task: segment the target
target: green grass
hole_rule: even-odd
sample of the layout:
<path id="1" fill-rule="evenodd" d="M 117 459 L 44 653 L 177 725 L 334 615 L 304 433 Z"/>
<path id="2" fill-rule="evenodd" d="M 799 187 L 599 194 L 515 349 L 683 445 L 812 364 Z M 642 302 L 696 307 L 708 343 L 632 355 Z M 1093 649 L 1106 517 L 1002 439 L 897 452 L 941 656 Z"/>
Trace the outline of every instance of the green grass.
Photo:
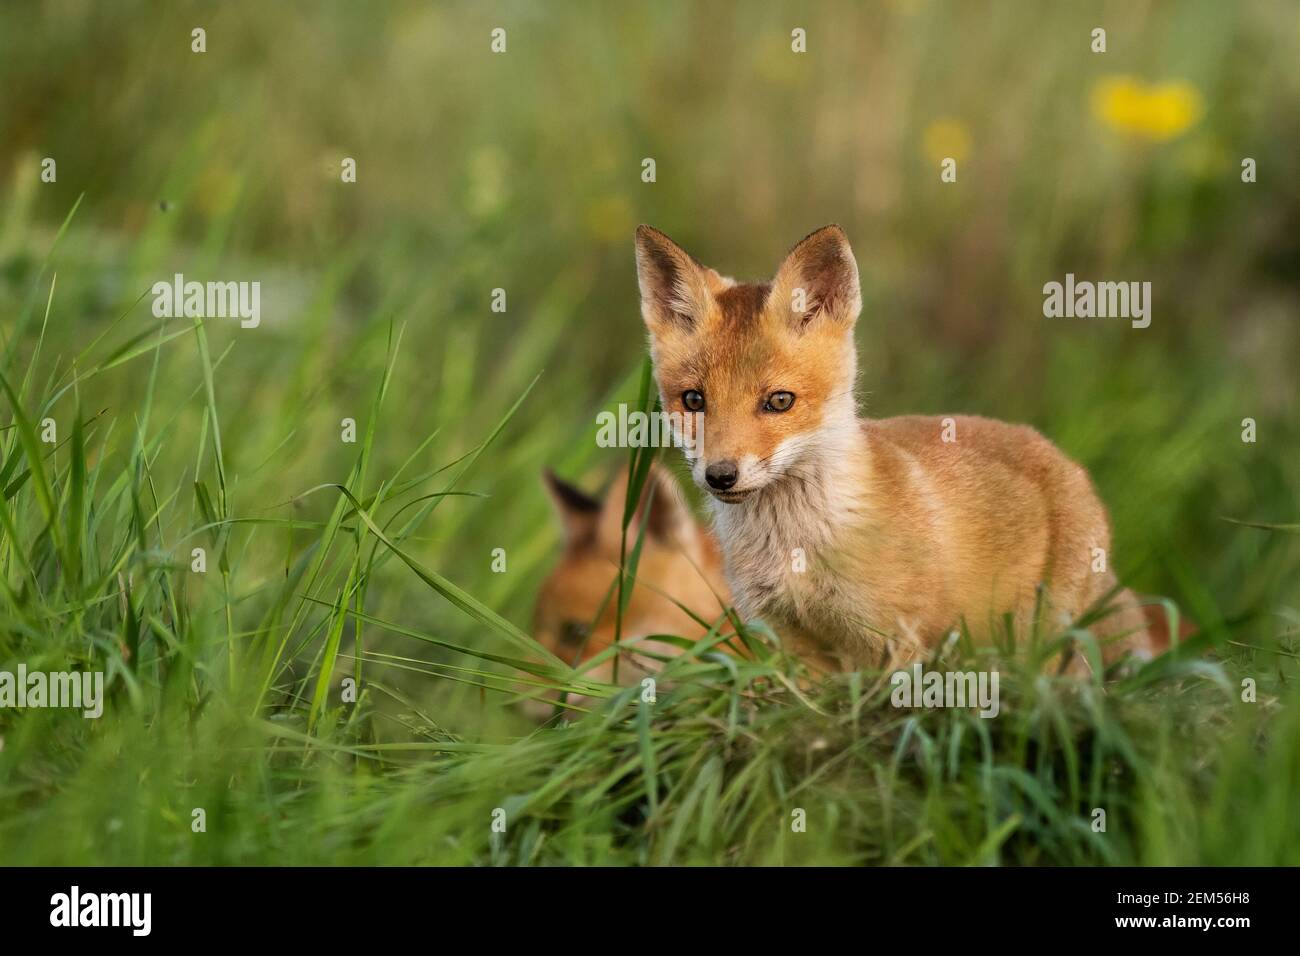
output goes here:
<path id="1" fill-rule="evenodd" d="M 1287 809 L 1300 777 L 1300 719 L 1280 702 L 1294 692 L 1294 643 L 1252 650 L 1226 642 L 1235 631 L 1218 628 L 1118 684 L 1049 677 L 1065 636 L 1029 648 L 955 649 L 950 666 L 998 667 L 1002 675 L 1002 714 L 986 721 L 967 711 L 903 711 L 890 706 L 888 675 L 859 673 L 801 694 L 798 674 L 761 631 L 746 631 L 749 659 L 718 654 L 716 633 L 667 663 L 657 702 L 643 703 L 640 690 L 585 683 L 495 611 L 409 552 L 435 511 L 485 506 L 481 498 L 452 496 L 485 460 L 529 395 L 510 401 L 480 443 L 454 460 L 374 474 L 403 336 L 392 330 L 346 479 L 299 490 L 274 507 L 243 512 L 225 463 L 208 330 L 199 322 L 168 343 L 148 345 L 130 360 L 148 380 L 128 431 L 83 410 L 78 397 L 136 346 L 111 346 L 47 376 L 39 391 L 12 362 L 1 381 L 13 418 L 3 440 L 4 661 L 48 670 L 105 669 L 111 691 L 104 718 L 93 722 L 53 709 L 6 713 L 0 762 L 6 863 L 228 863 L 1293 863 L 1300 858 L 1300 830 Z M 160 364 L 187 349 L 195 370 L 190 399 L 201 420 L 196 470 L 164 483 L 156 466 L 176 424 L 154 401 Z M 461 615 L 474 638 L 458 645 L 416 619 L 387 620 L 372 608 L 395 573 L 442 613 Z M 607 696 L 594 712 L 531 730 L 510 709 L 524 684 Z M 479 697 L 470 731 L 448 729 L 436 707 L 389 682 L 395 672 L 419 683 L 450 683 Z M 70 411 L 62 444 L 42 445 L 38 422 L 60 406 Z M 1257 703 L 1241 702 L 1239 674 L 1259 680 Z M 341 703 L 342 673 L 363 688 L 356 704 Z M 191 571 L 190 545 L 207 547 L 208 572 Z M 435 457 L 436 439 L 414 444 L 411 458 Z M 206 833 L 191 832 L 193 809 L 205 809 Z M 1106 832 L 1092 830 L 1093 809 L 1106 810 Z M 317 517 L 281 514 L 314 501 Z M 496 810 L 505 811 L 505 834 L 490 827 Z M 806 814 L 806 830 L 791 830 L 795 811 Z"/>
<path id="2" fill-rule="evenodd" d="M 363 15 L 344 3 L 311 25 L 274 6 L 233 3 L 208 11 L 209 59 L 187 52 L 195 9 L 16 4 L 1 15 L 0 120 L 0 584 L 0 669 L 102 669 L 109 697 L 101 720 L 53 709 L 0 710 L 0 864 L 665 864 L 1300 864 L 1300 826 L 1291 810 L 1300 781 L 1300 557 L 1296 182 L 1283 174 L 1300 148 L 1295 18 L 1288 4 L 1183 4 L 1144 15 L 1108 10 L 1111 53 L 1089 57 L 1087 12 L 930 3 L 796 7 L 670 4 L 612 14 L 579 7 L 537 19 L 523 6 L 396 4 Z M 1114 518 L 1116 570 L 1139 592 L 1169 596 L 1203 631 L 1179 653 L 1106 685 L 1051 676 L 1068 634 L 1015 635 L 1018 649 L 954 647 L 944 665 L 1000 669 L 1001 715 L 895 709 L 886 675 L 862 673 L 810 687 L 759 625 L 744 629 L 748 656 L 722 655 L 709 637 L 668 662 L 653 706 L 636 689 L 598 685 L 542 652 L 527 634 L 534 593 L 559 544 L 539 475 L 546 466 L 594 486 L 626 460 L 594 447 L 595 413 L 617 401 L 648 402 L 630 229 L 650 220 L 728 274 L 762 276 L 797 237 L 828 220 L 845 224 L 862 267 L 861 396 L 867 414 L 970 412 L 1032 423 L 1089 468 Z M 1205 116 L 1180 139 L 1158 145 L 1115 138 L 1087 113 L 1093 81 L 1116 72 L 1186 80 L 1204 96 Z M 1152 328 L 1042 320 L 1040 287 L 1065 273 L 1154 282 Z M 263 282 L 263 326 L 153 318 L 148 289 L 171 274 Z M 927 124 L 947 115 L 966 125 L 973 143 L 956 191 L 943 191 L 922 145 Z M 537 726 L 516 706 L 520 693 L 578 690 L 603 702 Z M 493 61 L 476 40 L 500 19 L 510 27 L 510 55 Z M 797 14 L 810 30 L 807 59 L 789 59 L 787 30 Z M 338 183 L 337 157 L 358 154 L 359 183 Z M 1240 184 L 1237 156 L 1258 158 L 1261 182 Z M 644 155 L 658 158 L 659 183 L 639 182 Z M 39 182 L 44 155 L 59 157 L 58 182 Z M 507 313 L 488 309 L 495 287 L 508 289 Z M 1257 419 L 1258 442 L 1240 441 L 1242 418 Z"/>

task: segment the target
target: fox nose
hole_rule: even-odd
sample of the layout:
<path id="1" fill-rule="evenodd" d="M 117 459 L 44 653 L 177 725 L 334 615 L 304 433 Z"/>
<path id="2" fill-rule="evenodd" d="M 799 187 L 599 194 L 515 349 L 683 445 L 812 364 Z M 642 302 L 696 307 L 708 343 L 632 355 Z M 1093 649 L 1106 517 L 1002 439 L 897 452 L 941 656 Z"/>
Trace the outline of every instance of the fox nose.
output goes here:
<path id="1" fill-rule="evenodd" d="M 738 478 L 738 470 L 735 461 L 727 460 L 708 465 L 705 474 L 706 479 L 710 487 L 717 490 L 727 490 L 734 486 Z"/>

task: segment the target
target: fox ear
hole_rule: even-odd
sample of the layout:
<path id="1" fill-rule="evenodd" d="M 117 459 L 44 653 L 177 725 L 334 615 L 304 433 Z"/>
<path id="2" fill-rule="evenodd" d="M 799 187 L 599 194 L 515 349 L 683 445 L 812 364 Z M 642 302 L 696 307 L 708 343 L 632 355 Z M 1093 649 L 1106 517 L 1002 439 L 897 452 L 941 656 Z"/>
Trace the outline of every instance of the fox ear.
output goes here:
<path id="1" fill-rule="evenodd" d="M 565 533 L 566 543 L 580 543 L 593 538 L 597 529 L 602 509 L 601 502 L 558 477 L 548 468 L 543 474 L 544 482 Z"/>
<path id="2" fill-rule="evenodd" d="M 698 526 L 674 478 L 660 465 L 654 463 L 649 471 L 636 509 L 628 529 L 627 544 L 629 550 L 633 547 L 642 524 L 646 522 L 646 537 L 667 545 L 688 546 Z M 628 473 L 625 468 L 612 486 L 603 507 L 598 536 L 603 545 L 617 551 L 620 537 L 627 490 Z"/>
<path id="3" fill-rule="evenodd" d="M 768 297 L 774 310 L 788 310 L 791 323 L 801 332 L 814 320 L 822 316 L 852 327 L 862 307 L 857 265 L 846 235 L 838 225 L 828 225 L 808 235 L 792 249 L 778 270 Z"/>
<path id="4" fill-rule="evenodd" d="M 696 523 L 676 481 L 665 467 L 653 464 L 648 474 L 637 519 L 644 517 L 644 510 L 648 502 L 650 509 L 646 533 L 666 543 L 685 543 L 685 537 L 694 531 Z"/>
<path id="5" fill-rule="evenodd" d="M 707 308 L 711 287 L 724 285 L 724 281 L 716 272 L 703 266 L 663 233 L 647 225 L 639 225 L 635 234 L 636 260 L 642 315 L 652 335 L 673 327 L 688 332 Z"/>

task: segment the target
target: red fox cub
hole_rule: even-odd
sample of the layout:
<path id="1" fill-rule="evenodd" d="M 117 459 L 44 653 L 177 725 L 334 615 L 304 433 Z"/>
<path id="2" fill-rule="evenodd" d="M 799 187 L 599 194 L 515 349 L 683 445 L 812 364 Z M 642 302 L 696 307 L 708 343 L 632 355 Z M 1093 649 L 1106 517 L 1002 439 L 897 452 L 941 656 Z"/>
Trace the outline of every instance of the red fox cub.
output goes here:
<path id="1" fill-rule="evenodd" d="M 861 306 L 857 264 L 845 235 L 835 224 L 818 230 L 794 246 L 769 283 L 740 284 L 701 264 L 661 232 L 643 225 L 636 230 L 636 259 L 642 310 L 663 408 L 683 424 L 686 455 L 694 482 L 709 494 L 735 606 L 744 619 L 763 618 L 799 657 L 827 671 L 906 664 L 964 622 L 982 637 L 1008 612 L 1022 623 L 1033 617 L 1040 583 L 1056 619 L 1079 615 L 1117 586 L 1110 562 L 1109 520 L 1086 471 L 1030 427 L 970 416 L 859 419 L 855 401 L 856 355 L 853 331 Z M 1143 611 L 1132 592 L 1122 588 L 1111 603 L 1112 613 L 1093 626 L 1109 663 L 1129 652 L 1142 659 L 1154 652 Z"/>
<path id="2" fill-rule="evenodd" d="M 646 501 L 654 490 L 635 580 L 622 621 L 621 640 L 664 655 L 678 652 L 672 644 L 634 640 L 660 634 L 698 639 L 707 632 L 683 607 L 700 619 L 714 623 L 730 603 L 717 542 L 696 521 L 674 480 L 656 465 L 649 473 L 638 509 L 627 532 L 627 551 L 630 555 L 646 517 Z M 625 468 L 601 502 L 547 472 L 546 483 L 564 529 L 564 553 L 539 592 L 534 621 L 534 637 L 555 655 L 576 667 L 614 644 L 617 594 L 610 594 L 618 575 L 622 521 L 628 478 Z M 629 655 L 619 663 L 619 679 L 626 684 L 657 668 L 643 655 Z M 590 670 L 592 679 L 611 681 L 612 659 Z"/>

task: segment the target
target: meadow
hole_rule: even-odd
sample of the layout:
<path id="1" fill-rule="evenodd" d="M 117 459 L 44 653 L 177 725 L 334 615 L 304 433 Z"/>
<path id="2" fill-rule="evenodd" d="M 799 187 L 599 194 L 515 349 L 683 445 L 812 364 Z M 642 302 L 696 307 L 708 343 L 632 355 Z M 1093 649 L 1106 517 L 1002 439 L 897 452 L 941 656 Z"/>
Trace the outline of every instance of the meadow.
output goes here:
<path id="1" fill-rule="evenodd" d="M 0 670 L 103 671 L 104 716 L 51 708 L 0 707 L 0 865 L 441 864 L 1300 865 L 1300 423 L 1300 14 L 1284 0 L 1246 4 L 826 3 L 651 3 L 147 4 L 48 0 L 0 7 Z M 971 413 L 1031 423 L 1090 470 L 1114 522 L 1114 564 L 1127 583 L 1197 622 L 1198 636 L 1123 679 L 1079 681 L 1055 673 L 1066 642 L 1089 643 L 1086 617 L 1064 632 L 1010 632 L 994 648 L 952 647 L 948 663 L 1001 671 L 1001 713 L 893 708 L 887 674 L 860 672 L 810 688 L 761 623 L 744 623 L 745 656 L 718 655 L 716 632 L 667 662 L 658 700 L 577 674 L 528 635 L 535 593 L 560 548 L 543 469 L 596 489 L 635 454 L 596 447 L 600 411 L 652 405 L 631 248 L 635 224 L 648 221 L 727 274 L 765 278 L 796 239 L 828 221 L 845 226 L 861 268 L 860 403 L 865 415 Z M 1066 277 L 1152 283 L 1151 323 L 1044 317 L 1043 285 Z M 176 277 L 260 283 L 260 323 L 156 316 L 152 287 Z M 518 706 L 521 693 L 560 689 L 601 699 L 538 724 Z"/>

